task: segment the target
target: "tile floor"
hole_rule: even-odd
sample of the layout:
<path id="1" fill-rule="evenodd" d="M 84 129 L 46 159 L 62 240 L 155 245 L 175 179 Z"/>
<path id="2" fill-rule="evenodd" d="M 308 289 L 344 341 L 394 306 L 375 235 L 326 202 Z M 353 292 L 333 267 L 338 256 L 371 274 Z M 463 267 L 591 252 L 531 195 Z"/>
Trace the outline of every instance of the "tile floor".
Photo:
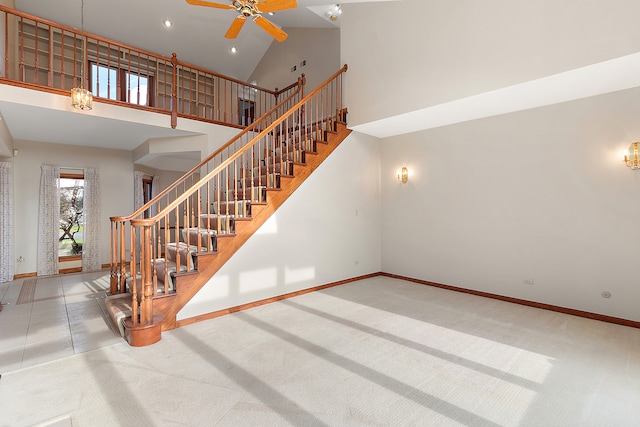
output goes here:
<path id="1" fill-rule="evenodd" d="M 0 374 L 104 347 L 125 341 L 115 331 L 106 314 L 104 300 L 109 287 L 109 271 L 91 272 L 17 280 L 0 284 L 0 300 L 4 306 L 0 314 Z M 32 298 L 19 298 L 24 282 L 36 278 L 35 291 Z"/>

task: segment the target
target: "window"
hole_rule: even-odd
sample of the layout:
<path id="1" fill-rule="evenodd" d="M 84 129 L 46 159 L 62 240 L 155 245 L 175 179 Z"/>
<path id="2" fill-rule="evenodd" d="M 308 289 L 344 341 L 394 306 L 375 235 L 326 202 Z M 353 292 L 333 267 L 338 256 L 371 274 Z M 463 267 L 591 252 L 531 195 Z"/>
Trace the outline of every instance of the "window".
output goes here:
<path id="1" fill-rule="evenodd" d="M 59 182 L 60 194 L 60 203 L 59 258 L 72 257 L 79 257 L 82 253 L 84 220 L 83 211 L 84 185 L 84 176 L 81 174 L 73 174 L 61 173 Z"/>
<path id="2" fill-rule="evenodd" d="M 152 98 L 153 92 L 148 90 L 152 87 L 153 77 L 142 74 L 130 72 L 126 70 L 113 67 L 109 67 L 92 62 L 90 74 L 91 91 L 93 95 L 98 97 L 122 101 L 133 104 L 145 106 L 153 106 Z"/>
<path id="3" fill-rule="evenodd" d="M 143 179 L 143 198 L 144 204 L 145 204 L 151 200 L 153 196 L 152 191 L 152 179 L 144 178 Z M 149 218 L 150 216 L 150 209 L 148 209 L 144 211 L 144 218 Z"/>

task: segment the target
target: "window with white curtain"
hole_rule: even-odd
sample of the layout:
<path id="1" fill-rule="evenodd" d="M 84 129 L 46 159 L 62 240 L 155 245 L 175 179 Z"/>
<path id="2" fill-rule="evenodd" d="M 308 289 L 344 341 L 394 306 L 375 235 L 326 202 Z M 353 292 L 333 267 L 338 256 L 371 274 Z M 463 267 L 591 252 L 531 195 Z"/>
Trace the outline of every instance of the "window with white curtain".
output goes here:
<path id="1" fill-rule="evenodd" d="M 84 192 L 83 205 L 84 227 L 84 241 L 82 251 L 82 271 L 95 271 L 101 269 L 100 252 L 100 225 L 101 221 L 100 198 L 99 174 L 97 169 L 89 168 L 83 169 L 84 177 Z"/>
<path id="2" fill-rule="evenodd" d="M 73 258 L 82 259 L 82 271 L 95 271 L 101 269 L 100 248 L 100 199 L 98 170 L 91 168 L 82 169 L 82 173 L 65 171 L 62 174 L 57 166 L 42 165 L 40 196 L 39 230 L 37 272 L 39 276 L 58 274 L 58 261 Z"/>
<path id="3" fill-rule="evenodd" d="M 13 216 L 13 178 L 12 163 L 8 162 L 0 162 L 0 252 L 2 255 L 0 258 L 0 283 L 13 280 L 14 272 L 14 249 Z"/>
<path id="4" fill-rule="evenodd" d="M 60 169 L 58 166 L 42 165 L 39 205 L 38 241 L 37 248 L 37 276 L 45 276 L 58 274 L 58 254 L 60 206 L 59 185 Z"/>

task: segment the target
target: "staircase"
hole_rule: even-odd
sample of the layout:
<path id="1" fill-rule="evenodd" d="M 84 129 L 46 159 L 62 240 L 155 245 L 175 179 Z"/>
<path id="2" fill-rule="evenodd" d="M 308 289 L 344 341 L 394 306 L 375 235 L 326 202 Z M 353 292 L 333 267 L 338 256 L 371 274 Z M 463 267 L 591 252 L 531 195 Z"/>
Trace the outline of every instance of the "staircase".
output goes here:
<path id="1" fill-rule="evenodd" d="M 160 341 L 162 331 L 176 328 L 176 315 L 207 282 L 312 173 L 350 133 L 346 126 L 346 109 L 342 104 L 342 76 L 348 70 L 345 66 L 307 96 L 301 97 L 303 81 L 299 83 L 300 88 L 171 186 L 129 217 L 111 217 L 112 242 L 111 247 L 111 288 L 106 303 L 110 316 L 131 346 L 144 346 Z M 151 218 L 145 218 L 144 212 L 151 212 Z"/>

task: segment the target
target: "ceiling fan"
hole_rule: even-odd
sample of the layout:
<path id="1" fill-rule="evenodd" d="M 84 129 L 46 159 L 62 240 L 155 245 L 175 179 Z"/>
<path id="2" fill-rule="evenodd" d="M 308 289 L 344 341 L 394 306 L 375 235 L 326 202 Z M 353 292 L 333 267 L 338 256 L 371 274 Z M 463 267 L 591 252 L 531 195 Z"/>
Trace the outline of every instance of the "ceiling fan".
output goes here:
<path id="1" fill-rule="evenodd" d="M 279 42 L 283 41 L 287 38 L 287 34 L 267 19 L 261 16 L 261 13 L 268 13 L 297 7 L 297 0 L 265 0 L 261 1 L 255 0 L 232 0 L 231 4 L 225 4 L 212 2 L 204 0 L 186 0 L 190 5 L 203 6 L 231 10 L 236 10 L 238 14 L 224 36 L 231 39 L 236 38 L 248 18 L 252 18 L 257 25 Z"/>

